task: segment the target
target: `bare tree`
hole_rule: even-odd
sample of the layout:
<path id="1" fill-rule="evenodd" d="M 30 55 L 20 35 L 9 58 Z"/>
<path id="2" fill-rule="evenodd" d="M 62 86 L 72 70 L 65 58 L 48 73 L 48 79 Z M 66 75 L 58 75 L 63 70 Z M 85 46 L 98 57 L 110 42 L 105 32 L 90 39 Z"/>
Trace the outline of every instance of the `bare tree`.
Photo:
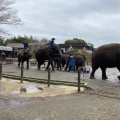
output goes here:
<path id="1" fill-rule="evenodd" d="M 0 0 L 0 26 L 5 25 L 15 26 L 22 25 L 22 23 L 20 19 L 19 17 L 18 19 L 17 13 L 19 12 L 15 9 L 11 9 L 11 4 L 12 6 L 15 2 L 15 0 Z M 0 33 L 4 34 L 8 34 L 9 33 L 0 27 Z"/>

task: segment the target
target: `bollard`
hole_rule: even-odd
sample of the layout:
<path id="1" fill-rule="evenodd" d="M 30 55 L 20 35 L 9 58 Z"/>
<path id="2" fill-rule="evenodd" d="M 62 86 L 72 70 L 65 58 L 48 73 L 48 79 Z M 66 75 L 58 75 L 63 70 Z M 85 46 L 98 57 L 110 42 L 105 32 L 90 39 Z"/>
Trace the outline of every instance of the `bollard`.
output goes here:
<path id="1" fill-rule="evenodd" d="M 21 65 L 21 83 L 23 83 L 23 71 L 24 67 L 25 66 Z"/>
<path id="2" fill-rule="evenodd" d="M 80 76 L 81 72 L 78 68 L 78 91 L 80 91 Z"/>
<path id="3" fill-rule="evenodd" d="M 0 64 L 0 81 L 2 78 L 2 61 Z"/>
<path id="4" fill-rule="evenodd" d="M 50 87 L 50 67 L 48 67 L 48 87 Z"/>

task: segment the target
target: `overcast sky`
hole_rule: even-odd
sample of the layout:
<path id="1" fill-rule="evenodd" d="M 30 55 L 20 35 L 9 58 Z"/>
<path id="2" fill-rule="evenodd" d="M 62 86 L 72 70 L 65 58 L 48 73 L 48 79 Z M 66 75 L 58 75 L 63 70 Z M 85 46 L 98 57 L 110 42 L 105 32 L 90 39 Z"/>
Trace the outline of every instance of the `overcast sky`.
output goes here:
<path id="1" fill-rule="evenodd" d="M 19 16 L 24 24 L 22 27 L 12 28 L 10 28 L 10 30 L 11 36 L 8 37 L 10 37 L 19 35 L 24 36 L 24 35 L 31 36 L 31 35 L 35 38 L 41 39 L 46 37 L 49 41 L 52 37 L 56 38 L 55 42 L 58 43 L 64 43 L 64 41 L 68 39 L 79 38 L 84 40 L 88 43 L 90 43 L 94 44 L 94 48 L 104 44 L 109 43 L 120 43 L 120 0 L 16 0 L 14 7 L 19 10 L 18 16 Z"/>

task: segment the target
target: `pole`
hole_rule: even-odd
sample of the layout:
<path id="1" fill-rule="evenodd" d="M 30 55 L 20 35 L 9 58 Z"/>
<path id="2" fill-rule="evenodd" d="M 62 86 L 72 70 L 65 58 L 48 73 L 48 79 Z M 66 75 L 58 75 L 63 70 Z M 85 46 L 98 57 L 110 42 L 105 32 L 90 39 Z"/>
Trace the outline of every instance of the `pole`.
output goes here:
<path id="1" fill-rule="evenodd" d="M 2 63 L 0 63 L 0 81 L 2 78 Z"/>
<path id="2" fill-rule="evenodd" d="M 48 87 L 50 87 L 50 67 L 48 67 Z"/>
<path id="3" fill-rule="evenodd" d="M 22 64 L 21 66 L 21 83 L 23 83 L 23 70 L 24 66 Z"/>
<path id="4" fill-rule="evenodd" d="M 81 72 L 79 68 L 78 70 L 78 91 L 80 91 L 80 72 Z"/>

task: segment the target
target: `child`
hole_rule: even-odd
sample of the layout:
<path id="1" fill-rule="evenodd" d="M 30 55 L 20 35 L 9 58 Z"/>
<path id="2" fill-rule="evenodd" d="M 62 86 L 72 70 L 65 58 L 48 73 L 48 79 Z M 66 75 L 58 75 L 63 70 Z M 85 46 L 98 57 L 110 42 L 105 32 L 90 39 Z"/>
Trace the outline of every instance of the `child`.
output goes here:
<path id="1" fill-rule="evenodd" d="M 73 56 L 70 56 L 69 62 L 70 72 L 73 72 L 74 70 L 75 62 L 75 58 L 74 60 Z"/>

